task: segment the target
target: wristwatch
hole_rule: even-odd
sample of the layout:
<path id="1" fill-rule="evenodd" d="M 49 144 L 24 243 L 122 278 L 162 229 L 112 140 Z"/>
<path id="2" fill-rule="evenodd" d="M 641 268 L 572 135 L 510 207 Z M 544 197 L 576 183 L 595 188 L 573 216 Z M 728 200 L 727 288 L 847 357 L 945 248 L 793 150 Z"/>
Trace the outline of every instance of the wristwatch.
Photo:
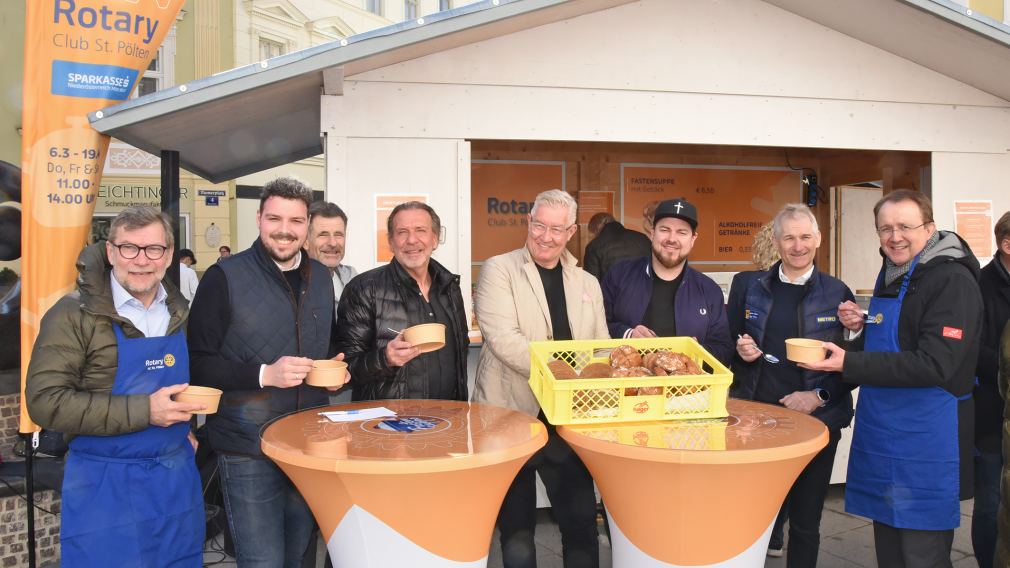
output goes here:
<path id="1" fill-rule="evenodd" d="M 820 407 L 824 407 L 830 400 L 830 394 L 827 390 L 820 388 L 814 388 L 813 391 L 821 401 Z"/>

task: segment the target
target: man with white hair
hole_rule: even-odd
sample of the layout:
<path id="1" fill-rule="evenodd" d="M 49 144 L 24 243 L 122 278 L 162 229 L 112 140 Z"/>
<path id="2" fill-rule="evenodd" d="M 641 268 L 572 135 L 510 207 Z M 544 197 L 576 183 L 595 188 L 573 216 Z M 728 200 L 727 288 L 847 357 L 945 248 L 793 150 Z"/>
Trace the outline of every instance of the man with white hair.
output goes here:
<path id="1" fill-rule="evenodd" d="M 473 400 L 508 407 L 546 420 L 528 384 L 530 372 L 529 342 L 546 340 L 603 339 L 608 337 L 600 286 L 594 277 L 577 266 L 577 260 L 565 247 L 576 231 L 576 202 L 568 193 L 555 189 L 537 195 L 530 214 L 526 244 L 518 249 L 489 259 L 482 267 L 478 284 L 475 309 L 484 341 L 479 359 Z M 564 564 L 567 568 L 599 566 L 599 548 L 596 525 L 596 503 L 592 479 L 583 463 L 548 423 L 548 442 L 520 471 L 506 495 L 498 519 L 505 568 L 536 567 L 534 535 L 536 520 L 535 474 L 539 473 L 546 488 L 562 535 Z"/>
<path id="2" fill-rule="evenodd" d="M 753 276 L 745 290 L 732 292 L 727 310 L 731 328 L 743 332 L 736 344 L 736 356 L 733 362 L 734 382 L 731 395 L 738 398 L 780 405 L 818 418 L 829 428 L 829 442 L 802 472 L 787 496 L 783 509 L 787 513 L 790 524 L 786 566 L 805 567 L 816 566 L 819 548 L 819 524 L 841 430 L 850 423 L 853 411 L 850 387 L 842 382 L 840 373 L 805 370 L 785 359 L 786 338 L 801 337 L 838 342 L 842 340 L 844 327 L 835 313 L 839 305 L 854 298 L 850 289 L 841 281 L 816 269 L 815 258 L 821 239 L 816 218 L 808 207 L 802 204 L 788 204 L 773 218 L 772 240 L 782 259 L 768 269 Z M 782 556 L 782 543 L 773 543 L 767 552 L 771 556 Z"/>

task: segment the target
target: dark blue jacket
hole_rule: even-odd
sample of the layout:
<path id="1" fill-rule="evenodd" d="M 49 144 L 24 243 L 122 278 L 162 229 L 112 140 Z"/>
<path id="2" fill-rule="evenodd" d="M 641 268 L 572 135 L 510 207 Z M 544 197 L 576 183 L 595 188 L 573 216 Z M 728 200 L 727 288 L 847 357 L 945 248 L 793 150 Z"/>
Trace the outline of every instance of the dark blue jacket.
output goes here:
<path id="1" fill-rule="evenodd" d="M 674 300 L 677 335 L 694 337 L 707 351 L 728 366 L 736 346 L 730 337 L 722 290 L 711 278 L 685 265 L 685 275 Z M 651 256 L 621 262 L 612 266 L 603 278 L 602 289 L 609 333 L 614 338 L 622 338 L 628 330 L 642 323 L 651 297 L 652 287 L 652 277 Z"/>
<path id="2" fill-rule="evenodd" d="M 213 265 L 208 271 L 219 273 L 203 281 L 208 287 L 199 289 L 193 304 L 201 311 L 190 318 L 190 326 L 212 325 L 222 327 L 214 345 L 205 344 L 201 333 L 189 344 L 191 355 L 191 382 L 197 385 L 212 386 L 224 390 L 218 412 L 207 417 L 207 427 L 213 449 L 223 453 L 262 456 L 259 433 L 261 427 L 272 419 L 297 410 L 328 404 L 327 390 L 303 384 L 292 388 L 258 387 L 258 366 L 273 363 L 283 356 L 298 356 L 313 359 L 328 359 L 332 354 L 330 333 L 333 326 L 334 302 L 332 280 L 325 266 L 309 258 L 303 250 L 299 268 L 301 287 L 293 299 L 290 284 L 258 238 L 250 248 Z M 250 369 L 255 384 L 228 383 L 208 366 L 193 365 L 193 359 L 206 359 L 209 351 L 215 351 L 213 358 L 222 359 L 237 367 Z M 226 312 L 226 321 L 210 324 L 206 319 L 219 317 L 216 309 L 201 310 L 209 297 L 227 297 Z"/>
<path id="3" fill-rule="evenodd" d="M 806 289 L 797 315 L 800 337 L 833 342 L 842 346 L 844 328 L 838 320 L 837 311 L 840 303 L 854 298 L 849 288 L 842 281 L 815 270 L 805 285 Z M 731 328 L 736 333 L 748 333 L 760 347 L 763 343 L 769 312 L 774 309 L 771 289 L 772 279 L 779 278 L 780 261 L 765 271 L 742 273 L 735 278 L 732 286 L 727 310 Z M 803 370 L 804 390 L 822 388 L 829 392 L 830 400 L 826 406 L 816 409 L 812 414 L 832 429 L 840 429 L 850 424 L 853 413 L 851 386 L 842 382 L 840 374 Z M 730 394 L 736 398 L 753 399 L 764 368 L 770 364 L 759 358 L 749 364 L 736 355 L 733 360 L 734 382 Z M 791 364 L 784 361 L 779 364 Z"/>

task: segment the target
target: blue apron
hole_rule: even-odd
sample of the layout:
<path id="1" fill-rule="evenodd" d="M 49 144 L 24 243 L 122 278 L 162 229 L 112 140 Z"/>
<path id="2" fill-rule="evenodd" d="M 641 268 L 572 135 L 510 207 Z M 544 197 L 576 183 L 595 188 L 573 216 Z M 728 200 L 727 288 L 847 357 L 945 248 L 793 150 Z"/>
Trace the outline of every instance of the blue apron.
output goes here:
<path id="1" fill-rule="evenodd" d="M 191 444 L 188 440 L 189 423 L 178 423 L 168 427 L 151 426 L 142 431 L 116 436 L 80 436 L 71 441 L 66 464 L 62 498 L 61 542 L 62 567 L 201 567 L 205 520 L 200 481 Z M 118 347 L 118 368 L 112 391 L 114 395 L 149 394 L 165 386 L 188 382 L 189 361 L 186 341 L 181 332 L 170 336 L 132 339 L 125 336 L 118 324 L 114 324 Z"/>
<path id="2" fill-rule="evenodd" d="M 847 512 L 866 517 L 896 528 L 926 530 L 950 530 L 959 526 L 959 483 L 958 398 L 940 387 L 887 387 L 864 385 L 860 389 L 847 475 L 845 498 Z M 877 319 L 866 326 L 865 352 L 901 352 L 898 340 L 898 324 L 901 306 L 919 258 L 916 257 L 904 278 L 897 298 L 872 297 L 868 311 L 870 319 Z M 882 269 L 877 282 L 878 291 L 884 274 Z"/>

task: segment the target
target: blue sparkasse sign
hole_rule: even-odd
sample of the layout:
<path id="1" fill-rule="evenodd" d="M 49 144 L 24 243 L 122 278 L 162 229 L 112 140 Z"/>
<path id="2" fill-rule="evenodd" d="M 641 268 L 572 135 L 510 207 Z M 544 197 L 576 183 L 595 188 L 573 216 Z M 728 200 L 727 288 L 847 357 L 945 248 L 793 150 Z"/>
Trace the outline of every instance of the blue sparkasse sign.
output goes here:
<path id="1" fill-rule="evenodd" d="M 111 65 L 104 65 L 58 60 L 53 60 L 51 90 L 52 94 L 84 98 L 96 98 L 112 100 L 125 100 L 129 97 L 138 75 L 137 70 Z"/>

